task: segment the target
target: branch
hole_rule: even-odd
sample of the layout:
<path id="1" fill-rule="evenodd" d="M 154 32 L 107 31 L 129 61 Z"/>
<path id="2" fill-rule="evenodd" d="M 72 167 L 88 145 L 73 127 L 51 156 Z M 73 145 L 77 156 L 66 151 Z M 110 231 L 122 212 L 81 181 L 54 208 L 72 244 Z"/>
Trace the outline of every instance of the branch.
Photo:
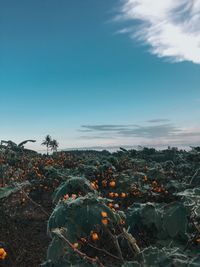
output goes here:
<path id="1" fill-rule="evenodd" d="M 131 235 L 133 234 L 128 233 L 126 229 L 124 228 L 123 227 L 123 231 L 122 236 L 128 241 L 128 245 L 129 244 L 131 249 L 134 254 L 138 254 L 140 253 L 140 249 L 137 244 L 136 239 Z"/>
<path id="2" fill-rule="evenodd" d="M 100 261 L 98 258 L 98 257 L 93 258 L 88 256 L 84 253 L 79 250 L 80 249 L 74 248 L 74 247 L 72 243 L 64 236 L 65 232 L 64 228 L 57 228 L 51 231 L 55 234 L 61 239 L 67 243 L 70 248 L 72 248 L 75 253 L 80 257 L 84 259 L 85 259 L 91 263 L 95 263 L 99 265 L 99 267 L 105 267 Z"/>
<path id="3" fill-rule="evenodd" d="M 37 207 L 48 217 L 50 216 L 44 209 L 41 205 L 37 203 L 28 196 L 26 192 L 22 189 L 21 190 L 24 195 L 33 205 Z"/>
<path id="4" fill-rule="evenodd" d="M 104 231 L 107 232 L 111 239 L 117 251 L 117 254 L 121 261 L 124 261 L 121 249 L 119 245 L 117 237 L 111 233 L 111 232 L 105 225 L 104 227 Z"/>
<path id="5" fill-rule="evenodd" d="M 106 254 L 111 257 L 117 260 L 121 260 L 120 261 L 122 260 L 118 257 L 112 254 L 106 250 L 104 249 L 99 248 L 95 246 L 90 243 L 88 243 L 86 244 L 93 248 L 101 252 Z"/>

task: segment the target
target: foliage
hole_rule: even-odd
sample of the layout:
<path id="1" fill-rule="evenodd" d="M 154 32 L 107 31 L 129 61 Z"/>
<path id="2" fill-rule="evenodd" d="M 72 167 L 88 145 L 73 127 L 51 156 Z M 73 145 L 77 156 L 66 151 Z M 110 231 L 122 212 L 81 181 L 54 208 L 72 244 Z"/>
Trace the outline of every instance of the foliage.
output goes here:
<path id="1" fill-rule="evenodd" d="M 14 222 L 20 218 L 26 222 L 27 217 L 42 218 L 45 225 L 48 219 L 48 234 L 50 239 L 46 261 L 41 265 L 47 267 L 88 266 L 144 266 L 188 266 L 192 267 L 200 265 L 199 249 L 200 245 L 200 210 L 199 206 L 200 194 L 200 153 L 198 147 L 188 152 L 171 148 L 159 152 L 154 149 L 144 148 L 137 150 L 130 150 L 122 149 L 112 154 L 107 151 L 81 151 L 59 152 L 48 155 L 42 155 L 28 151 L 23 147 L 27 140 L 18 145 L 11 141 L 2 142 L 0 152 L 0 194 L 2 221 L 10 220 Z M 43 142 L 47 149 L 57 150 L 51 144 L 52 138 L 48 135 Z M 21 258 L 14 257 L 11 266 Z M 6 231 L 1 231 L 1 238 L 3 238 Z M 9 244 L 8 240 L 4 237 L 3 242 Z M 15 266 L 24 266 L 21 261 Z M 43 252 L 43 258 L 39 258 L 41 263 L 45 256 Z M 27 266 L 39 266 L 28 263 Z M 4 261 L 9 261 L 9 255 Z M 5 222 L 6 226 L 11 225 Z"/>
<path id="2" fill-rule="evenodd" d="M 27 181 L 26 181 L 22 183 L 14 183 L 13 185 L 7 186 L 0 188 L 0 199 L 6 198 L 10 196 L 11 194 L 16 193 L 16 192 L 21 190 L 24 187 L 29 185 L 31 184 Z"/>

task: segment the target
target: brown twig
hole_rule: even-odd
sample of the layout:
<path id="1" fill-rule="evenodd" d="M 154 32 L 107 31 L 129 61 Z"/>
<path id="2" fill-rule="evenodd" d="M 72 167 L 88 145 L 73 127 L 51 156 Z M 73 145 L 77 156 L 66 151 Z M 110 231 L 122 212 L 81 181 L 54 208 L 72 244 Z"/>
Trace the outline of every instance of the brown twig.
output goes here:
<path id="1" fill-rule="evenodd" d="M 32 204 L 36 206 L 48 217 L 50 216 L 44 209 L 41 205 L 37 203 L 27 195 L 27 194 L 22 188 L 21 190 L 23 194 Z"/>
<path id="2" fill-rule="evenodd" d="M 99 248 L 95 246 L 90 243 L 88 243 L 86 244 L 93 248 L 101 252 L 106 254 L 111 257 L 117 260 L 121 260 L 120 261 L 122 260 L 118 257 L 112 254 L 106 250 L 104 249 Z"/>
<path id="3" fill-rule="evenodd" d="M 65 232 L 66 231 L 62 228 L 57 228 L 51 231 L 53 232 L 53 233 L 57 235 L 57 236 L 68 244 L 68 246 L 72 248 L 75 253 L 77 253 L 77 255 L 84 259 L 85 259 L 91 263 L 95 263 L 99 265 L 99 267 L 105 267 L 100 261 L 98 257 L 93 258 L 88 256 L 84 253 L 79 250 L 80 249 L 74 248 L 74 247 L 72 243 L 64 236 Z"/>
<path id="4" fill-rule="evenodd" d="M 124 261 L 121 249 L 118 242 L 117 236 L 113 235 L 109 229 L 107 228 L 109 227 L 104 226 L 104 231 L 107 232 L 111 239 L 115 247 L 117 252 L 117 256 L 119 257 L 121 261 Z"/>
<path id="5" fill-rule="evenodd" d="M 122 235 L 128 242 L 128 244 L 130 248 L 134 254 L 138 254 L 140 253 L 140 249 L 137 244 L 136 241 L 136 240 L 130 233 L 129 234 L 125 228 L 123 228 L 123 232 Z"/>

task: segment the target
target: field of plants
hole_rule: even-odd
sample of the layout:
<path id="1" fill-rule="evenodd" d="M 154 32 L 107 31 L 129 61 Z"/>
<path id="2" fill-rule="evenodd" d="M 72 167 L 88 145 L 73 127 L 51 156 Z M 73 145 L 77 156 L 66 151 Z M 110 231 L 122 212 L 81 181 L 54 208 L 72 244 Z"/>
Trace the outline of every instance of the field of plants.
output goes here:
<path id="1" fill-rule="evenodd" d="M 66 267 L 70 266 L 83 267 L 97 266 L 144 267 L 171 267 L 191 267 L 200 266 L 200 147 L 195 147 L 188 151 L 171 148 L 160 151 L 148 148 L 143 148 L 139 150 L 126 150 L 122 148 L 117 152 L 113 153 L 106 151 L 83 151 L 55 152 L 51 155 L 42 155 L 30 150 L 25 149 L 23 145 L 15 145 L 11 142 L 4 142 L 0 147 L 0 266 L 19 267 Z"/>

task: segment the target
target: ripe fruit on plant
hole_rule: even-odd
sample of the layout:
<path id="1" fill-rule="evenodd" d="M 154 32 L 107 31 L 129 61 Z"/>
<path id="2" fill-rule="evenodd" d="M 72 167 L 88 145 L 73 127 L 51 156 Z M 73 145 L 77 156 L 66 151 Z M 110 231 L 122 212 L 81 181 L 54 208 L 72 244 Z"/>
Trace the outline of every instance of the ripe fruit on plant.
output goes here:
<path id="1" fill-rule="evenodd" d="M 126 196 L 126 193 L 122 192 L 120 196 L 123 198 L 127 197 Z"/>
<path id="2" fill-rule="evenodd" d="M 113 180 L 114 181 L 110 181 L 109 185 L 111 186 L 109 187 L 115 187 L 116 186 L 116 182 Z"/>
<path id="3" fill-rule="evenodd" d="M 113 203 L 108 203 L 108 205 L 111 209 L 113 207 Z"/>
<path id="4" fill-rule="evenodd" d="M 105 218 L 106 216 L 107 218 L 107 213 L 103 211 L 101 212 L 101 216 Z"/>
<path id="5" fill-rule="evenodd" d="M 110 192 L 109 195 L 109 197 L 114 197 L 115 193 L 114 192 Z"/>
<path id="6" fill-rule="evenodd" d="M 103 225 L 107 225 L 108 223 L 108 219 L 106 218 L 104 218 L 101 220 Z"/>
<path id="7" fill-rule="evenodd" d="M 92 239 L 93 241 L 97 241 L 99 238 L 98 234 L 96 232 L 92 232 Z"/>
<path id="8" fill-rule="evenodd" d="M 98 190 L 99 187 L 98 186 L 96 183 L 97 182 L 92 182 L 90 183 L 93 189 Z"/>
<path id="9" fill-rule="evenodd" d="M 145 182 L 147 182 L 148 178 L 147 175 L 144 175 L 143 180 Z"/>
<path id="10" fill-rule="evenodd" d="M 7 252 L 3 249 L 5 248 L 0 248 L 0 259 L 3 260 L 6 258 L 7 254 Z"/>

